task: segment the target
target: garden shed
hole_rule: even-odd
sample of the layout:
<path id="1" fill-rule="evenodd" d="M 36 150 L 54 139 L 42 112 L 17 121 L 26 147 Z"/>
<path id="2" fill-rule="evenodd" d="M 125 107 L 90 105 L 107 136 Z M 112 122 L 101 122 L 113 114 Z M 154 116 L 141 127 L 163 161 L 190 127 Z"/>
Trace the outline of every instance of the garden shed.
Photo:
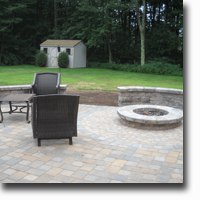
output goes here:
<path id="1" fill-rule="evenodd" d="M 53 68 L 57 68 L 58 66 L 58 56 L 60 52 L 67 52 L 69 56 L 69 68 L 77 68 L 86 67 L 86 47 L 81 40 L 47 40 L 40 44 L 40 50 L 43 50 L 47 55 L 47 66 Z"/>

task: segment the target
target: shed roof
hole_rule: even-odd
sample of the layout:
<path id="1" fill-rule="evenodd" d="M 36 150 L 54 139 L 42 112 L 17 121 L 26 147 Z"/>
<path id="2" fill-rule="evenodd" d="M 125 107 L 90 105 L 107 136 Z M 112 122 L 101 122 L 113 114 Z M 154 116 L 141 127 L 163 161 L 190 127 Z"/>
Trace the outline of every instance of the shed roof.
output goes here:
<path id="1" fill-rule="evenodd" d="M 45 41 L 39 45 L 42 46 L 57 46 L 55 47 L 60 46 L 66 46 L 73 47 L 77 45 L 77 44 L 81 42 L 81 40 L 47 40 Z"/>

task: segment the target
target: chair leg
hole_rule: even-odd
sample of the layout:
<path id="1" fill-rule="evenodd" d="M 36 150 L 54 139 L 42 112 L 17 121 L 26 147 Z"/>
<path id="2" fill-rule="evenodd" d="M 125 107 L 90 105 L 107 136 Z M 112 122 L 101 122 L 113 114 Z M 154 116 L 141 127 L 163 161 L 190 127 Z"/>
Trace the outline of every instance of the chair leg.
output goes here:
<path id="1" fill-rule="evenodd" d="M 12 103 L 13 102 L 9 101 L 9 107 L 10 109 L 9 113 L 10 115 L 13 111 L 12 110 Z"/>
<path id="2" fill-rule="evenodd" d="M 38 138 L 37 140 L 38 142 L 38 146 L 41 146 L 41 139 Z"/>
<path id="3" fill-rule="evenodd" d="M 72 137 L 70 137 L 69 140 L 69 144 L 72 145 L 73 144 Z"/>
<path id="4" fill-rule="evenodd" d="M 0 123 L 4 122 L 3 121 L 3 114 L 1 108 L 1 101 L 0 104 L 0 114 L 1 118 Z"/>

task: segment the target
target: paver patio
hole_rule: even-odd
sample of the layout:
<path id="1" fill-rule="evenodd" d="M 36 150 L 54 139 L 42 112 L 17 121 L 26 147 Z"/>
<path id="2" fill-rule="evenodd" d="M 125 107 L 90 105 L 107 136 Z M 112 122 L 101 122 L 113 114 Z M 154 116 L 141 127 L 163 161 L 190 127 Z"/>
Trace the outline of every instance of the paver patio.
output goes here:
<path id="1" fill-rule="evenodd" d="M 33 139 L 31 124 L 27 124 L 25 120 L 25 116 L 21 114 L 4 114 L 4 121 L 0 126 L 0 182 L 5 183 L 102 183 L 183 183 L 183 126 L 174 129 L 161 131 L 140 130 L 122 125 L 116 112 L 118 107 L 86 105 L 82 104 L 79 106 L 78 121 L 78 137 L 73 137 L 73 145 L 69 145 L 68 140 L 42 140 L 42 147 L 37 147 L 37 141 Z"/>

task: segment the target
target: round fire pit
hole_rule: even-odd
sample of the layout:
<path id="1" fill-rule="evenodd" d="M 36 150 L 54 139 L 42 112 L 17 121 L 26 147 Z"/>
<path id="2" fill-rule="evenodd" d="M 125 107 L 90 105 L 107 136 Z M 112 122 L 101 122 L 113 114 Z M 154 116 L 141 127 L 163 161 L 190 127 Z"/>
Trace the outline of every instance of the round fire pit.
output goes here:
<path id="1" fill-rule="evenodd" d="M 183 118 L 183 112 L 182 110 L 166 106 L 150 105 L 132 105 L 128 106 L 120 107 L 117 111 L 118 114 L 122 120 L 122 122 L 128 125 L 136 128 L 147 129 L 159 129 L 157 130 L 163 129 L 167 129 L 174 128 L 180 125 Z"/>

